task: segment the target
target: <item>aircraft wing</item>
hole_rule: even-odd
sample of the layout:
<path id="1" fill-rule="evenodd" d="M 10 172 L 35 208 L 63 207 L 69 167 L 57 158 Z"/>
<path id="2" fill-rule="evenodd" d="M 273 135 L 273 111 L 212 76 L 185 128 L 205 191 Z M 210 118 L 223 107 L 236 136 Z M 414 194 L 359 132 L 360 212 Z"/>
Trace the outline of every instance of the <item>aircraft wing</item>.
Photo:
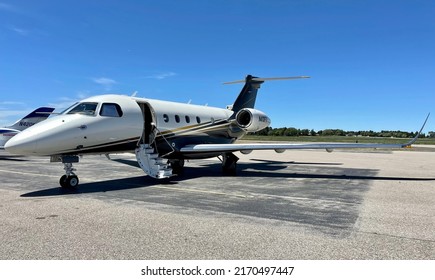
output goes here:
<path id="1" fill-rule="evenodd" d="M 354 143 L 308 143 L 304 144 L 288 143 L 249 143 L 245 144 L 208 144 L 188 145 L 179 150 L 184 153 L 193 153 L 216 152 L 230 152 L 241 151 L 264 150 L 274 150 L 281 152 L 285 150 L 298 149 L 325 149 L 329 151 L 336 149 L 366 149 L 364 148 L 392 149 L 410 147 L 412 143 L 400 144 L 376 144 Z"/>
<path id="2" fill-rule="evenodd" d="M 285 143 L 261 143 L 231 144 L 206 144 L 188 145 L 180 149 L 181 152 L 186 153 L 228 152 L 243 151 L 248 152 L 254 150 L 274 150 L 277 152 L 283 152 L 284 150 L 299 149 L 325 149 L 330 152 L 334 149 L 365 149 L 369 148 L 380 149 L 397 149 L 409 147 L 416 142 L 428 119 L 430 114 L 429 113 L 426 119 L 418 134 L 413 139 L 406 143 L 400 144 L 383 144 L 361 143 Z"/>

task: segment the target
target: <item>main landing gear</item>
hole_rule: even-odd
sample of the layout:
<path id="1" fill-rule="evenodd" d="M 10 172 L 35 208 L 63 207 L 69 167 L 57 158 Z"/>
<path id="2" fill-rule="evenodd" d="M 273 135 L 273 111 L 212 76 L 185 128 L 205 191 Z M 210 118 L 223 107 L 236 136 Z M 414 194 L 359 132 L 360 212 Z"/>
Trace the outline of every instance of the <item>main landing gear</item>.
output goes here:
<path id="1" fill-rule="evenodd" d="M 73 168 L 73 163 L 78 163 L 79 161 L 79 157 L 77 156 L 56 156 L 58 157 L 53 157 L 51 158 L 51 162 L 59 162 L 61 161 L 64 165 L 65 174 L 60 178 L 59 182 L 62 188 L 66 188 L 73 189 L 77 187 L 79 183 L 79 181 L 78 177 L 74 172 L 76 169 Z"/>
<path id="2" fill-rule="evenodd" d="M 175 175 L 181 175 L 183 174 L 185 162 L 184 159 L 171 159 L 167 162 L 169 163 L 172 170 L 172 174 Z"/>
<path id="3" fill-rule="evenodd" d="M 235 176 L 237 172 L 237 161 L 240 159 L 232 153 L 223 153 L 222 156 L 222 171 L 224 175 L 231 176 Z"/>

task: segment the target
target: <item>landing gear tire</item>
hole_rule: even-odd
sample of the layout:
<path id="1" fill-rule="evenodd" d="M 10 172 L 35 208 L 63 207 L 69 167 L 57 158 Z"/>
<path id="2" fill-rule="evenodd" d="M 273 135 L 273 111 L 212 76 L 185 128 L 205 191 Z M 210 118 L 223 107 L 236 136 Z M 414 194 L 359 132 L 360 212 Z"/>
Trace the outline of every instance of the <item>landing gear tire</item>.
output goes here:
<path id="1" fill-rule="evenodd" d="M 79 157 L 76 155 L 70 155 L 72 156 L 64 155 L 66 156 L 61 156 L 61 160 L 64 165 L 65 175 L 64 175 L 60 178 L 59 182 L 62 188 L 73 189 L 74 189 L 78 186 L 79 182 L 79 181 L 78 177 L 74 174 L 75 169 L 73 167 L 73 163 L 79 162 Z"/>
<path id="2" fill-rule="evenodd" d="M 176 160 L 170 160 L 169 163 L 172 170 L 172 173 L 176 175 L 182 175 L 184 171 L 184 166 L 185 162 L 184 159 L 178 159 Z"/>
<path id="3" fill-rule="evenodd" d="M 60 182 L 61 187 L 66 188 L 73 189 L 77 187 L 79 183 L 79 180 L 77 176 L 76 175 L 66 176 L 68 175 L 63 175 L 60 179 L 59 184 Z"/>
<path id="4" fill-rule="evenodd" d="M 79 182 L 79 180 L 77 176 L 75 175 L 71 176 L 69 176 L 66 181 L 67 185 L 67 187 L 72 188 L 74 188 L 78 186 Z"/>
<path id="5" fill-rule="evenodd" d="M 237 174 L 237 161 L 240 159 L 232 153 L 226 153 L 222 155 L 223 159 L 222 164 L 222 169 L 223 175 L 228 176 L 236 176 Z"/>
<path id="6" fill-rule="evenodd" d="M 61 186 L 61 187 L 65 188 L 67 187 L 66 184 L 67 175 L 64 175 L 60 178 L 59 183 Z"/>

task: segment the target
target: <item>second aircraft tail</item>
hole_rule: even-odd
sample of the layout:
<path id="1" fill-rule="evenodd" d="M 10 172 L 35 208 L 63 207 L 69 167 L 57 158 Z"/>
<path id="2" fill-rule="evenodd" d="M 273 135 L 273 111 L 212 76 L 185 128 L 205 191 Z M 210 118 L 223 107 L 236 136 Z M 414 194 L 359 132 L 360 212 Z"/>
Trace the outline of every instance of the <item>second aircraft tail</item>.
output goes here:
<path id="1" fill-rule="evenodd" d="M 16 122 L 12 125 L 7 127 L 7 128 L 14 129 L 21 131 L 31 126 L 48 118 L 50 115 L 55 109 L 56 108 L 46 107 L 40 107 Z"/>

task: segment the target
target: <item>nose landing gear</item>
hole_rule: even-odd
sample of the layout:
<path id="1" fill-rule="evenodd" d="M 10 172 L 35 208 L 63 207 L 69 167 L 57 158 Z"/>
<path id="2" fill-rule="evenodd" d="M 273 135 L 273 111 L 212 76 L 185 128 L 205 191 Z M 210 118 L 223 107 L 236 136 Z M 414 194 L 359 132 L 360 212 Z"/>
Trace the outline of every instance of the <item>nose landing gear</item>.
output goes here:
<path id="1" fill-rule="evenodd" d="M 65 163 L 64 161 L 64 169 L 66 173 L 66 174 L 61 177 L 59 182 L 62 188 L 74 188 L 78 186 L 79 182 L 78 176 L 73 172 L 73 171 L 77 170 L 73 168 L 72 163 Z"/>
<path id="2" fill-rule="evenodd" d="M 68 188 L 73 189 L 77 187 L 79 183 L 79 181 L 78 177 L 74 172 L 76 169 L 73 168 L 73 163 L 78 163 L 79 161 L 79 157 L 77 156 L 56 156 L 58 157 L 53 157 L 51 158 L 51 162 L 59 162 L 61 161 L 64 165 L 65 175 L 64 175 L 60 178 L 59 182 L 62 188 Z"/>

